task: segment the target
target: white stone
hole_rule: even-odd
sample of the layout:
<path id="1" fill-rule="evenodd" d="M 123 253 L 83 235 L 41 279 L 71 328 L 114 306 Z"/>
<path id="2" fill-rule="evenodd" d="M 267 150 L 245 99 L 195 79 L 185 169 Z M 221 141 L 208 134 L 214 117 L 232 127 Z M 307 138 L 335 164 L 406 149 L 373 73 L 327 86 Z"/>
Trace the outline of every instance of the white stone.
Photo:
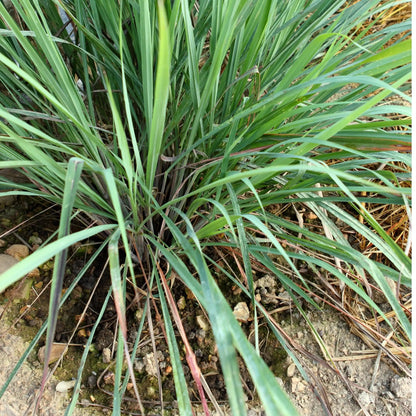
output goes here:
<path id="1" fill-rule="evenodd" d="M 56 388 L 55 388 L 57 392 L 63 393 L 66 392 L 74 387 L 76 383 L 76 380 L 71 380 L 69 381 L 62 381 L 57 384 Z"/>
<path id="2" fill-rule="evenodd" d="M 296 370 L 296 366 L 295 363 L 293 363 L 289 365 L 287 369 L 287 375 L 290 379 L 291 378 L 294 376 Z"/>

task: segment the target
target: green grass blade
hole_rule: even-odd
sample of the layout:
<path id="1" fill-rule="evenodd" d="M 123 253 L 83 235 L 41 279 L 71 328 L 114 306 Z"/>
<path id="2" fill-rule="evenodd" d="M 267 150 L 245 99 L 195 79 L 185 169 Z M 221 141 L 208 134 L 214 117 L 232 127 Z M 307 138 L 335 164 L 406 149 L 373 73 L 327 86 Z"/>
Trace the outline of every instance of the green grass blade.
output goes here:
<path id="1" fill-rule="evenodd" d="M 45 352 L 43 376 L 39 396 L 41 397 L 46 383 L 49 367 L 49 361 L 58 318 L 59 302 L 63 286 L 67 255 L 67 247 L 56 254 L 53 272 L 48 315 L 48 324 L 47 336 L 45 344 Z M 70 230 L 70 221 L 76 195 L 83 167 L 83 161 L 79 159 L 73 158 L 68 161 L 68 167 L 63 196 L 62 208 L 58 233 L 58 239 L 61 239 L 69 234 Z M 39 401 L 37 401 L 36 407 L 37 409 Z"/>
<path id="2" fill-rule="evenodd" d="M 126 277 L 127 269 L 125 269 L 123 279 L 121 277 L 121 271 L 119 259 L 119 246 L 120 230 L 116 230 L 110 239 L 108 247 L 110 273 L 114 298 L 114 302 L 117 313 L 119 326 L 118 337 L 118 343 L 116 359 L 116 368 L 114 390 L 113 396 L 114 400 L 113 405 L 113 416 L 120 414 L 122 399 L 120 391 L 123 362 L 123 355 L 125 356 L 127 363 L 135 394 L 141 411 L 144 412 L 137 386 L 127 344 L 127 332 L 126 309 L 125 301 L 126 281 Z"/>
<path id="3" fill-rule="evenodd" d="M 159 43 L 158 59 L 153 110 L 153 114 L 149 138 L 148 156 L 146 172 L 146 184 L 148 189 L 152 189 L 161 151 L 163 138 L 167 103 L 169 91 L 170 67 L 171 56 L 168 35 L 169 32 L 166 14 L 162 1 L 158 0 Z"/>

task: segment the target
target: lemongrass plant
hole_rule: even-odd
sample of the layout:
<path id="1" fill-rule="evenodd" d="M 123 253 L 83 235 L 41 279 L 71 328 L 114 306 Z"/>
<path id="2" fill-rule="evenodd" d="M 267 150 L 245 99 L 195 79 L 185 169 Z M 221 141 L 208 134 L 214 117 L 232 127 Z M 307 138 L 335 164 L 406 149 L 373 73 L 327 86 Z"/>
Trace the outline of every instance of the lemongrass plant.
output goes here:
<path id="1" fill-rule="evenodd" d="M 377 30 L 371 30 L 395 2 L 326 0 L 275 1 L 105 0 L 12 0 L 7 8 L 0 2 L 0 168 L 14 168 L 26 176 L 28 182 L 16 184 L 0 174 L 0 186 L 7 194 L 36 196 L 62 206 L 58 237 L 0 276 L 0 291 L 16 282 L 29 271 L 55 256 L 47 340 L 47 347 L 52 343 L 58 307 L 67 298 L 60 299 L 67 249 L 75 243 L 96 236 L 107 248 L 114 300 L 119 322 L 117 365 L 114 392 L 114 414 L 120 414 L 127 381 L 131 379 L 142 411 L 132 364 L 141 334 L 140 330 L 133 347 L 127 343 L 126 293 L 142 288 L 152 294 L 139 275 L 145 273 L 150 286 L 158 293 L 156 306 L 162 311 L 180 414 L 193 414 L 177 337 L 187 346 L 187 361 L 207 411 L 200 374 L 182 328 L 169 283 L 179 280 L 190 289 L 207 313 L 217 346 L 230 405 L 235 416 L 247 413 L 236 354 L 243 358 L 263 407 L 268 415 L 294 415 L 295 409 L 260 356 L 258 323 L 263 318 L 284 348 L 291 352 L 273 319 L 255 296 L 253 262 L 259 262 L 295 298 L 317 307 L 298 265 L 313 271 L 318 266 L 353 290 L 396 331 L 363 285 L 369 278 L 388 300 L 405 337 L 411 338 L 409 320 L 387 278 L 410 287 L 410 259 L 361 203 L 368 202 L 409 206 L 409 188 L 399 185 L 408 178 L 406 170 L 391 169 L 398 162 L 409 165 L 409 125 L 407 105 L 392 103 L 392 95 L 409 102 L 410 42 L 404 34 L 411 28 L 407 21 Z M 215 280 L 219 274 L 240 286 L 250 307 L 255 330 L 253 346 L 234 316 L 231 307 Z M 341 231 L 343 223 L 364 237 L 388 258 L 388 264 L 379 263 L 352 247 Z M 321 227 L 313 227 L 273 214 L 275 205 L 304 206 L 316 215 Z M 238 254 L 239 270 L 220 269 L 210 256 L 212 246 L 233 248 Z M 92 221 L 83 231 L 71 232 L 70 223 L 82 214 Z M 67 415 L 73 411 L 78 397 L 84 357 Z M 47 325 L 43 326 L 30 348 L 34 347 Z M 123 360 L 127 369 L 123 382 Z"/>

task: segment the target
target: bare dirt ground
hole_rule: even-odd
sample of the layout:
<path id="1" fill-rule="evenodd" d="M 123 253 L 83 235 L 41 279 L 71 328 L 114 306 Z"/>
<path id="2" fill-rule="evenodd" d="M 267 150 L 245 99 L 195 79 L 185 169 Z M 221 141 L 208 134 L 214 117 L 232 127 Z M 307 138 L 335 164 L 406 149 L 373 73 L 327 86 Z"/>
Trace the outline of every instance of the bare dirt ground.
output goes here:
<path id="1" fill-rule="evenodd" d="M 351 333 L 347 323 L 331 310 L 327 310 L 323 312 L 310 312 L 310 318 L 322 338 L 333 361 L 332 365 L 328 360 L 326 366 L 309 359 L 305 361 L 312 370 L 311 386 L 303 380 L 298 370 L 291 363 L 288 368 L 289 381 L 286 386 L 291 398 L 298 408 L 301 416 L 325 416 L 330 413 L 336 416 L 348 415 L 355 416 L 363 415 L 370 416 L 411 416 L 411 378 L 403 376 L 387 361 L 383 359 L 379 361 L 377 353 L 370 351 L 360 338 Z M 294 329 L 288 326 L 287 331 L 293 334 L 294 338 L 308 351 L 320 357 L 324 356 L 319 345 L 306 329 L 306 325 L 301 323 L 299 329 Z M 311 387 L 315 388 L 326 394 L 331 413 L 326 412 Z M 333 371 L 335 365 L 338 371 Z"/>
<path id="2" fill-rule="evenodd" d="M 40 365 L 32 364 L 26 362 L 19 371 L 3 396 L 0 400 L 0 415 L 5 416 L 20 416 L 32 414 L 34 400 L 39 387 L 42 376 L 42 368 Z M 0 383 L 2 386 L 29 344 L 18 335 L 11 334 L 9 330 L 6 334 L 2 332 L 6 329 L 4 323 L 0 323 L 0 330 L 2 334 L 0 338 Z M 70 400 L 70 393 L 57 393 L 56 388 L 59 382 L 55 377 L 52 377 L 49 383 L 39 409 L 38 416 L 63 416 Z M 104 414 L 94 409 L 78 407 L 74 413 L 75 416 L 98 416 Z"/>
<path id="3" fill-rule="evenodd" d="M 295 365 L 287 358 L 281 364 L 285 373 L 280 381 L 302 416 L 327 416 L 328 414 L 336 416 L 411 416 L 411 379 L 402 375 L 393 367 L 382 360 L 378 365 L 377 355 L 369 353 L 365 344 L 349 331 L 348 325 L 329 309 L 323 312 L 310 312 L 309 316 L 325 343 L 329 353 L 342 376 L 335 372 L 330 362 L 319 363 L 311 359 L 303 359 L 302 363 L 310 368 L 312 377 L 309 383 L 304 380 Z M 42 372 L 42 364 L 33 356 L 19 371 L 0 402 L 0 416 L 22 416 L 28 414 L 29 404 L 33 402 L 40 383 Z M 4 383 L 29 344 L 19 334 L 19 329 L 10 329 L 6 321 L 2 320 L 0 324 L 0 386 Z M 72 393 L 72 388 L 65 392 L 56 392 L 56 387 L 59 382 L 58 378 L 52 377 L 40 406 L 39 416 L 59 416 L 64 414 Z M 283 329 L 310 353 L 323 360 L 323 353 L 304 322 L 300 321 L 294 312 L 292 323 L 288 320 L 281 322 Z M 90 407 L 79 406 L 74 414 L 79 415 L 95 416 L 109 414 L 109 410 L 84 399 L 84 403 Z M 254 402 L 248 402 L 248 415 L 253 416 L 265 414 Z M 321 403 L 313 389 L 327 401 L 328 409 Z M 221 406 L 222 414 L 226 415 L 231 414 L 226 406 Z M 196 404 L 195 409 L 197 414 L 203 414 Z M 63 366 L 67 365 L 64 358 Z M 213 414 L 220 414 L 214 410 Z"/>

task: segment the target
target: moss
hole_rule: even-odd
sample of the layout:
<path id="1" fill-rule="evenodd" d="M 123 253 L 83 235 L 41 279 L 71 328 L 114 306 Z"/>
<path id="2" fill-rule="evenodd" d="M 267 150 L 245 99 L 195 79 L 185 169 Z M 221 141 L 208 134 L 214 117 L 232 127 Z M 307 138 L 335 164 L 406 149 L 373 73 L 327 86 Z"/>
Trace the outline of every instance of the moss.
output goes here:
<path id="1" fill-rule="evenodd" d="M 282 378 L 283 380 L 286 378 L 286 374 L 287 362 L 286 363 L 287 354 L 283 347 L 279 346 L 278 347 L 274 346 L 271 350 L 270 355 L 270 367 L 275 376 Z"/>

